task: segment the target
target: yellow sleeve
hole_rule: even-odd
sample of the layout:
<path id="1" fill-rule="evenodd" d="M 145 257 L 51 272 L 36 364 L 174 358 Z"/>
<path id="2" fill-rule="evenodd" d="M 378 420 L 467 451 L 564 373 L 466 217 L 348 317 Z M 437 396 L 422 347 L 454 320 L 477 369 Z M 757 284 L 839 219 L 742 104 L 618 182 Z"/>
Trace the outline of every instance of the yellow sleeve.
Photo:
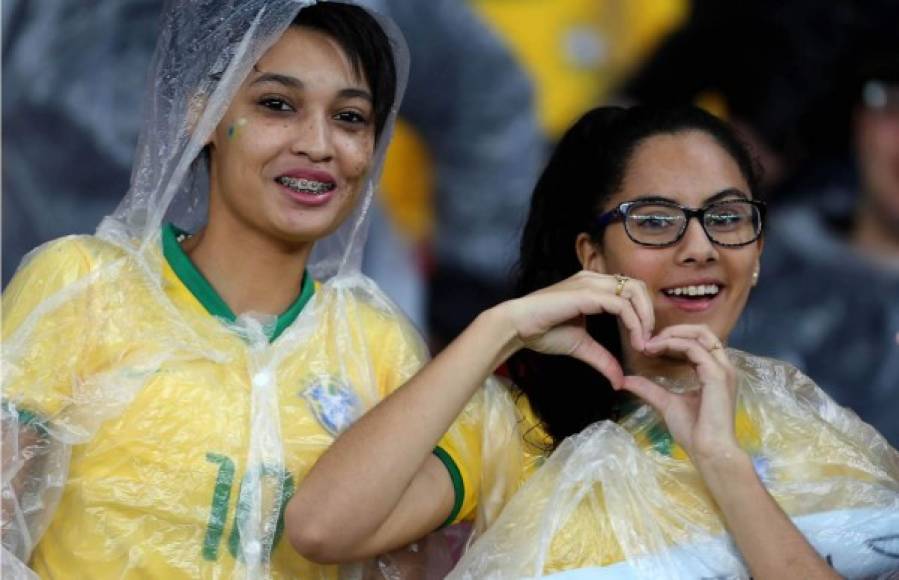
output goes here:
<path id="1" fill-rule="evenodd" d="M 455 498 L 453 509 L 445 525 L 473 517 L 477 502 L 479 487 L 481 430 L 480 411 L 476 396 L 434 448 L 434 454 L 446 467 L 454 488 Z M 428 361 L 427 349 L 415 329 L 405 320 L 382 314 L 378 324 L 367 323 L 369 335 L 375 338 L 373 354 L 378 374 L 382 398 L 386 396 L 410 379 Z"/>
<path id="2" fill-rule="evenodd" d="M 92 269 L 90 254 L 82 238 L 68 237 L 51 242 L 28 256 L 2 295 L 3 403 L 17 412 L 22 421 L 39 423 L 50 418 L 64 407 L 71 396 L 73 384 L 77 382 L 79 364 L 87 334 L 83 315 L 87 305 L 84 278 Z"/>
<path id="3" fill-rule="evenodd" d="M 477 526 L 487 525 L 495 519 L 506 503 L 526 480 L 542 463 L 551 446 L 551 442 L 530 407 L 526 398 L 503 380 L 496 377 L 490 377 L 472 399 L 441 441 L 436 453 L 446 464 L 457 490 L 456 503 L 447 524 L 465 520 L 477 520 Z"/>
<path id="4" fill-rule="evenodd" d="M 482 516 L 491 519 L 518 488 L 543 461 L 552 444 L 523 395 L 515 396 L 513 388 L 492 376 L 472 398 L 435 447 L 434 454 L 446 467 L 454 488 L 455 498 L 453 508 L 444 526 Z M 417 333 L 408 322 L 393 318 L 366 325 L 377 339 L 374 355 L 379 374 L 382 396 L 386 396 L 413 376 L 426 361 L 427 352 Z"/>
<path id="5" fill-rule="evenodd" d="M 441 460 L 446 467 L 453 483 L 455 499 L 452 511 L 443 525 L 445 526 L 474 518 L 480 497 L 482 465 L 483 415 L 483 398 L 480 394 L 472 399 L 439 442 L 433 453 Z"/>

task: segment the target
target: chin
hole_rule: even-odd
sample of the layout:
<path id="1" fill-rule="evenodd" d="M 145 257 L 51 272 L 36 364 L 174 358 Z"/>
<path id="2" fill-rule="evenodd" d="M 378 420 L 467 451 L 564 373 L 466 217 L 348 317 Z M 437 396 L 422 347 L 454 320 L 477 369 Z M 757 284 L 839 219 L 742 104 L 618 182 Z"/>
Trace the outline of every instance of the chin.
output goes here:
<path id="1" fill-rule="evenodd" d="M 342 222 L 335 223 L 332 221 L 327 221 L 323 223 L 317 222 L 282 224 L 275 228 L 276 236 L 284 241 L 292 243 L 313 243 L 325 238 L 334 232 Z"/>

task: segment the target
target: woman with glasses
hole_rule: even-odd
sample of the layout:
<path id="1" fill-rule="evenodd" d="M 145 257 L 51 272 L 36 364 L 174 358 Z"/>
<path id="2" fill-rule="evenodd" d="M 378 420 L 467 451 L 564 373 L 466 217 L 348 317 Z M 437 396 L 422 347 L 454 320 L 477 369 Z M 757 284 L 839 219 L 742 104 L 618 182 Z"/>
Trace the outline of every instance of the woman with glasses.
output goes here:
<path id="1" fill-rule="evenodd" d="M 687 577 L 823 578 L 846 574 L 877 575 L 899 566 L 899 455 L 872 429 L 835 404 L 795 368 L 725 347 L 759 274 L 765 206 L 757 200 L 757 177 L 749 153 L 724 123 L 699 109 L 634 108 L 599 108 L 586 114 L 563 137 L 536 187 L 522 241 L 516 298 L 483 313 L 460 337 L 410 381 L 343 434 L 306 477 L 288 507 L 286 527 L 296 546 L 314 558 L 337 560 L 365 555 L 365 538 L 430 531 L 429 521 L 477 516 L 477 538 L 453 574 L 465 578 L 516 578 L 558 573 L 574 578 Z M 482 429 L 480 440 L 471 429 L 469 444 L 481 459 L 444 478 L 420 466 L 459 413 L 461 420 Z M 515 385 L 507 389 L 484 379 L 506 361 Z"/>

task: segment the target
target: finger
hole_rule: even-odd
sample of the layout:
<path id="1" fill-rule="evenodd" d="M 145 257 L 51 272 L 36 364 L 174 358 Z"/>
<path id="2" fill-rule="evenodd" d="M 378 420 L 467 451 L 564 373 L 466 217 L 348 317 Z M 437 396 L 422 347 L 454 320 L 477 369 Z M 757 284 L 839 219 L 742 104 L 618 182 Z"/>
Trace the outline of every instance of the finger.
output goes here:
<path id="1" fill-rule="evenodd" d="M 606 349 L 599 344 L 584 331 L 584 338 L 569 355 L 588 364 L 594 368 L 608 379 L 612 387 L 617 390 L 621 388 L 624 377 L 623 370 L 618 360 Z"/>
<path id="2" fill-rule="evenodd" d="M 637 312 L 644 324 L 645 332 L 644 338 L 648 340 L 652 335 L 655 323 L 654 310 L 654 306 L 646 286 L 642 280 L 632 279 L 633 285 L 629 284 L 628 292 L 628 296 L 634 305 Z"/>
<path id="3" fill-rule="evenodd" d="M 677 324 L 665 328 L 658 333 L 655 337 L 674 337 L 700 339 L 707 339 L 713 342 L 719 339 L 705 324 Z"/>
<path id="4" fill-rule="evenodd" d="M 619 318 L 629 333 L 632 347 L 639 351 L 643 351 L 646 343 L 644 328 L 640 319 L 636 312 L 632 303 L 626 299 L 612 295 L 605 294 L 597 295 L 589 290 L 589 297 L 590 303 L 591 312 L 582 312 L 586 314 L 593 314 L 603 312 L 613 314 Z"/>
<path id="5" fill-rule="evenodd" d="M 672 396 L 670 392 L 652 381 L 640 376 L 627 376 L 623 378 L 622 389 L 635 395 L 649 404 L 663 417 Z"/>
<path id="6" fill-rule="evenodd" d="M 681 355 L 696 366 L 701 379 L 719 379 L 724 376 L 725 371 L 720 362 L 705 348 L 695 339 L 675 337 L 657 337 L 647 345 L 646 352 L 650 354 L 676 354 Z"/>
<path id="7" fill-rule="evenodd" d="M 724 408 L 733 409 L 736 399 L 736 382 L 733 374 L 728 366 L 723 365 L 718 361 L 695 340 L 676 338 L 668 338 L 648 347 L 647 352 L 661 352 L 680 353 L 696 366 L 696 370 L 702 390 L 702 407 L 720 410 Z"/>
<path id="8" fill-rule="evenodd" d="M 708 351 L 718 362 L 725 366 L 730 366 L 730 362 L 725 350 L 724 346 L 718 337 L 711 330 L 707 325 L 697 325 L 683 324 L 681 325 L 674 325 L 664 329 L 649 341 L 651 343 L 670 338 L 680 338 L 698 341 L 702 347 Z"/>
<path id="9" fill-rule="evenodd" d="M 630 301 L 641 323 L 641 336 L 645 342 L 652 336 L 652 330 L 654 326 L 654 309 L 644 283 L 640 279 L 627 278 L 618 295 L 617 291 L 619 287 L 619 278 L 613 275 L 601 274 L 584 269 L 573 277 L 573 283 L 590 287 L 606 295 L 610 294 Z"/>

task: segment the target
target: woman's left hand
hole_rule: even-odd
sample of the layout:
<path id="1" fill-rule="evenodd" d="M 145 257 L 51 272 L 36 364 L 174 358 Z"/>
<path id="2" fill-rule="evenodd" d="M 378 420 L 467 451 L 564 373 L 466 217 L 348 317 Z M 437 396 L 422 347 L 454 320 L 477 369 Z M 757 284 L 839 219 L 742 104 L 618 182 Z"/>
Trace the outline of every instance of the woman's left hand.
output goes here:
<path id="1" fill-rule="evenodd" d="M 700 383 L 700 389 L 682 393 L 674 393 L 643 377 L 627 376 L 621 387 L 635 394 L 653 406 L 663 418 L 672 436 L 697 463 L 732 454 L 739 449 L 736 439 L 734 425 L 736 401 L 736 373 L 719 338 L 706 325 L 676 325 L 667 328 L 647 342 L 644 354 L 650 356 L 664 355 L 687 359 L 694 367 Z"/>
<path id="2" fill-rule="evenodd" d="M 724 518 L 724 522 L 754 578 L 835 578 L 839 577 L 809 543 L 768 492 L 756 473 L 749 455 L 740 448 L 736 440 L 734 423 L 737 395 L 737 375 L 719 338 L 705 325 L 676 325 L 665 329 L 646 343 L 644 354 L 650 356 L 663 355 L 687 359 L 694 367 L 700 383 L 699 389 L 683 393 L 674 393 L 643 377 L 626 376 L 621 387 L 645 400 L 661 414 L 672 436 L 688 453 Z"/>

